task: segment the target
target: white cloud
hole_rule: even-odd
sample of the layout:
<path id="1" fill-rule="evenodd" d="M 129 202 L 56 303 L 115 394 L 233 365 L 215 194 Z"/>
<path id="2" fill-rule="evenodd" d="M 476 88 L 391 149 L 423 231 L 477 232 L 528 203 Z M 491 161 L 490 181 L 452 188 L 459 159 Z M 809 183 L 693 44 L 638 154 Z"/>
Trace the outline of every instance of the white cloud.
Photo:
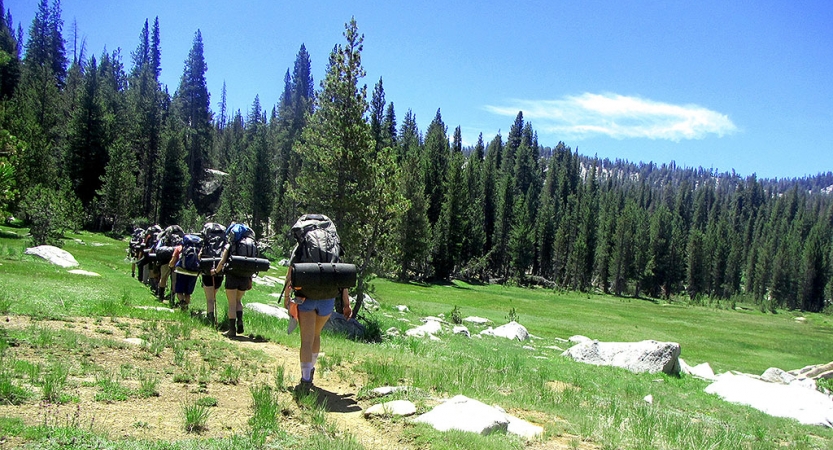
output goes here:
<path id="1" fill-rule="evenodd" d="M 521 110 L 525 120 L 533 122 L 536 129 L 570 138 L 581 138 L 596 135 L 603 135 L 618 139 L 638 138 L 659 139 L 675 141 L 703 138 L 710 134 L 721 136 L 735 132 L 737 128 L 727 116 L 697 105 L 676 105 L 614 94 L 596 94 L 586 93 L 578 96 L 569 96 L 559 100 L 516 100 L 506 106 L 486 106 L 487 110 L 496 114 L 514 117 Z"/>

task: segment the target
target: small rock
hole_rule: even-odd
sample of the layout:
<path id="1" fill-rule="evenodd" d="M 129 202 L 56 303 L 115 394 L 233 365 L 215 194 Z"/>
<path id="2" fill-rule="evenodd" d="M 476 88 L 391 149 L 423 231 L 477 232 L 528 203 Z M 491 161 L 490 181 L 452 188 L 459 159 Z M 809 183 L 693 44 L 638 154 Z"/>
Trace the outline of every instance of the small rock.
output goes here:
<path id="1" fill-rule="evenodd" d="M 138 346 L 142 346 L 146 342 L 142 339 L 138 338 L 125 338 L 123 341 L 128 344 Z"/>
<path id="2" fill-rule="evenodd" d="M 463 335 L 467 337 L 471 337 L 471 335 L 467 327 L 458 325 L 453 328 L 452 331 L 453 334 L 459 334 Z"/>
<path id="3" fill-rule="evenodd" d="M 646 403 L 651 404 L 653 403 L 653 397 L 650 393 L 643 398 L 643 399 Z"/>
<path id="4" fill-rule="evenodd" d="M 416 407 L 412 402 L 405 400 L 397 400 L 389 402 L 374 405 L 366 409 L 364 413 L 365 417 L 380 417 L 398 416 L 403 417 L 412 415 L 416 413 Z"/>
<path id="5" fill-rule="evenodd" d="M 101 275 L 100 274 L 93 272 L 77 269 L 73 270 L 69 270 L 68 273 L 76 274 L 81 275 L 97 277 Z"/>

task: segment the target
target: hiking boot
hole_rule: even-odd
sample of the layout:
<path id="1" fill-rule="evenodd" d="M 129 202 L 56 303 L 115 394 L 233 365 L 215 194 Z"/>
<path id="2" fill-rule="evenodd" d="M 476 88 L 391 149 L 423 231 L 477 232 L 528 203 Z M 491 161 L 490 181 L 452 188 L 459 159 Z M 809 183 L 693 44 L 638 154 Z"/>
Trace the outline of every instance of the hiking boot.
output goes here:
<path id="1" fill-rule="evenodd" d="M 189 303 L 185 302 L 181 302 L 179 305 L 181 311 L 186 312 L 184 311 L 188 311 L 189 305 Z"/>
<path id="2" fill-rule="evenodd" d="M 301 395 L 309 393 L 314 387 L 312 380 L 304 380 L 302 377 L 298 384 L 294 387 L 294 391 L 296 395 L 301 394 Z"/>
<path id="3" fill-rule="evenodd" d="M 244 333 L 243 316 L 243 312 L 241 311 L 237 311 L 236 314 L 237 317 L 236 322 L 236 330 L 237 334 L 242 334 Z"/>
<path id="4" fill-rule="evenodd" d="M 160 302 L 164 302 L 165 298 L 165 287 L 160 287 L 157 292 L 157 296 Z"/>
<path id="5" fill-rule="evenodd" d="M 314 379 L 315 370 L 314 366 L 311 370 L 310 375 L 310 381 L 309 379 L 310 384 L 312 384 Z"/>
<path id="6" fill-rule="evenodd" d="M 209 312 L 206 316 L 206 320 L 212 327 L 216 325 L 215 318 L 215 316 L 213 312 Z"/>
<path id="7" fill-rule="evenodd" d="M 231 338 L 235 338 L 237 337 L 236 324 L 236 319 L 229 319 L 229 328 L 226 334 L 227 337 Z"/>

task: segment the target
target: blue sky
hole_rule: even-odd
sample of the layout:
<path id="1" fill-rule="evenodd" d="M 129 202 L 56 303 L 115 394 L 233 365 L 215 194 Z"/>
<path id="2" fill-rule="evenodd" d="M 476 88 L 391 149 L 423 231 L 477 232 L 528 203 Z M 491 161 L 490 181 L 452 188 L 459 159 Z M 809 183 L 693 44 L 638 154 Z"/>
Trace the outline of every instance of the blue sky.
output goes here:
<path id="1" fill-rule="evenodd" d="M 145 19 L 160 18 L 163 83 L 174 93 L 197 28 L 202 31 L 213 110 L 217 111 L 222 85 L 226 82 L 229 109 L 246 112 L 257 94 L 266 108 L 276 104 L 282 89 L 284 72 L 291 67 L 302 42 L 310 52 L 316 86 L 321 81 L 332 46 L 343 43 L 344 24 L 354 16 L 365 39 L 362 55 L 369 95 L 381 76 L 388 102 L 393 102 L 399 121 L 410 108 L 423 132 L 439 109 L 450 133 L 459 124 L 466 144 L 473 144 L 481 132 L 487 142 L 499 132 L 505 137 L 519 110 L 534 127 L 542 145 L 554 146 L 560 141 L 588 156 L 663 164 L 674 160 L 678 166 L 707 168 L 766 178 L 800 177 L 833 170 L 833 3 L 826 1 L 583 1 L 461 2 L 426 0 L 417 2 L 268 1 L 262 0 L 234 2 L 149 0 L 134 2 L 95 0 L 62 0 L 65 39 L 71 51 L 74 23 L 90 55 L 120 48 L 127 68 Z M 27 33 L 39 0 L 5 0 L 5 5 Z"/>

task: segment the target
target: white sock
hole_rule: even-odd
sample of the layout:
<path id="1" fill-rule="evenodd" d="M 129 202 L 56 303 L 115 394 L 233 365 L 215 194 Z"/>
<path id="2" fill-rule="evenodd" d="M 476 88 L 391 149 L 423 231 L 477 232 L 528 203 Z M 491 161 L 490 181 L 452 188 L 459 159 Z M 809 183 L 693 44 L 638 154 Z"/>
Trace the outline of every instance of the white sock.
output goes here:
<path id="1" fill-rule="evenodd" d="M 319 353 L 312 353 L 312 365 L 313 367 L 317 364 L 317 360 L 319 356 Z"/>
<path id="2" fill-rule="evenodd" d="M 302 380 L 311 380 L 311 372 L 313 367 L 313 363 L 309 362 L 302 362 L 300 363 L 301 369 L 301 374 Z"/>

